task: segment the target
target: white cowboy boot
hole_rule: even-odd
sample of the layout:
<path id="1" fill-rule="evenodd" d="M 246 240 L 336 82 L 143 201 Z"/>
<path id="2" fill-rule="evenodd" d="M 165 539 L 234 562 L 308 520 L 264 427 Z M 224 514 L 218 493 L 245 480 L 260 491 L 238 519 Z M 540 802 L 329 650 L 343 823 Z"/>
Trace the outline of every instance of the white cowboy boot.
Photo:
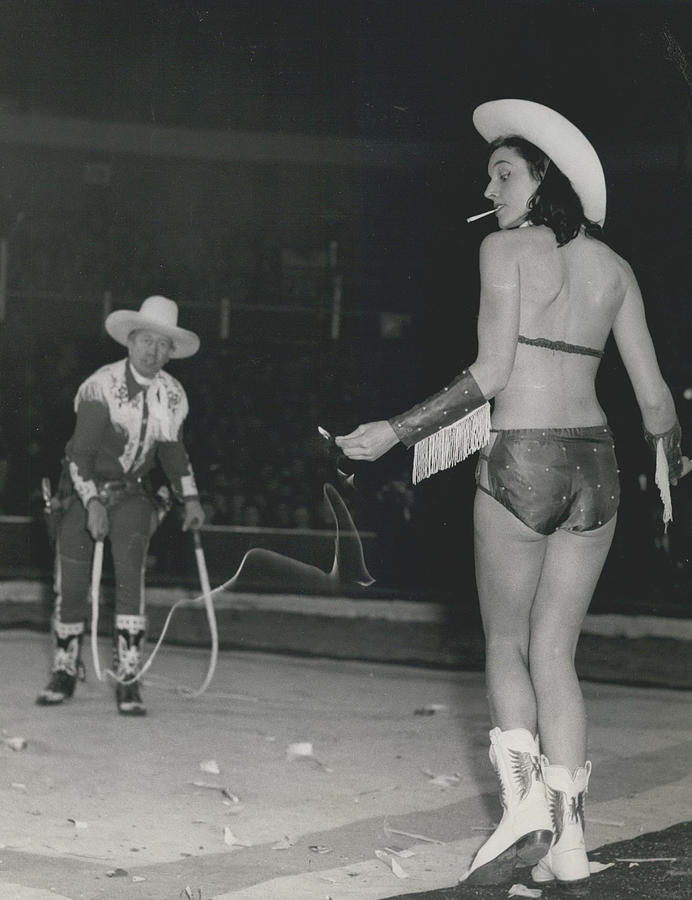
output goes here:
<path id="1" fill-rule="evenodd" d="M 54 619 L 55 653 L 49 683 L 37 696 L 36 703 L 43 706 L 56 705 L 69 698 L 73 695 L 78 677 L 84 680 L 84 671 L 80 655 L 84 629 L 84 622 L 70 623 L 63 623 Z"/>
<path id="2" fill-rule="evenodd" d="M 489 755 L 500 782 L 500 799 L 504 808 L 502 819 L 494 832 L 478 851 L 467 873 L 461 880 L 473 884 L 499 884 L 511 878 L 514 865 L 533 865 L 547 853 L 553 837 L 552 824 L 547 804 L 540 768 L 540 754 L 537 740 L 528 730 L 518 729 L 502 732 L 498 727 L 490 732 L 491 745 Z"/>
<path id="3" fill-rule="evenodd" d="M 588 783 L 591 772 L 591 764 L 588 760 L 583 767 L 579 767 L 572 773 L 564 766 L 550 765 L 546 757 L 541 757 L 542 770 L 555 833 L 554 841 L 548 853 L 532 870 L 533 882 L 542 883 L 557 880 L 564 888 L 577 890 L 589 882 L 589 864 L 584 841 L 584 799 L 588 789 Z"/>
<path id="4" fill-rule="evenodd" d="M 138 615 L 123 615 L 117 614 L 115 618 L 114 651 L 114 659 L 116 675 L 120 679 L 124 679 L 126 683 L 116 683 L 116 700 L 119 713 L 124 715 L 141 716 L 146 714 L 146 709 L 142 700 L 139 680 L 130 680 L 139 673 L 141 666 L 141 645 L 144 639 L 147 622 L 146 617 Z"/>

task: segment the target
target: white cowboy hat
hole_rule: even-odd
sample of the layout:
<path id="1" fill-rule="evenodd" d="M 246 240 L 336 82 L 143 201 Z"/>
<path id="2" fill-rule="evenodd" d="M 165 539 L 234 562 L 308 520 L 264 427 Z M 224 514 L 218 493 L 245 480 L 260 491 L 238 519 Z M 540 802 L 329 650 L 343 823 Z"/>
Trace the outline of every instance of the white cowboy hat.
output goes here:
<path id="1" fill-rule="evenodd" d="M 109 314 L 105 321 L 106 332 L 119 343 L 126 346 L 128 337 L 132 331 L 140 329 L 152 331 L 169 338 L 173 344 L 170 354 L 170 358 L 185 358 L 194 355 L 199 349 L 201 339 L 193 332 L 177 326 L 178 307 L 175 302 L 162 296 L 151 296 L 143 301 L 139 311 L 117 310 Z"/>
<path id="2" fill-rule="evenodd" d="M 606 213 L 606 185 L 602 166 L 595 150 L 584 134 L 563 116 L 550 108 L 535 102 L 518 99 L 502 99 L 484 103 L 477 107 L 473 114 L 473 123 L 480 134 L 489 143 L 498 138 L 514 135 L 524 138 L 544 152 L 568 178 L 581 201 L 586 218 L 603 226 Z"/>

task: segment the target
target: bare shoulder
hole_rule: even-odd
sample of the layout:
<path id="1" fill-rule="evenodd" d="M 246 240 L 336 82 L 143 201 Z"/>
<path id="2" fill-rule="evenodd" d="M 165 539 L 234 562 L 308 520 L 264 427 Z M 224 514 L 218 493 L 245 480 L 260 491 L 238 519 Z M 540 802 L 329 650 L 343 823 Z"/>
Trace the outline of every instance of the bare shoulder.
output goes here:
<path id="1" fill-rule="evenodd" d="M 489 233 L 482 241 L 480 247 L 480 252 L 481 258 L 490 255 L 494 256 L 499 255 L 512 258 L 517 258 L 521 256 L 527 246 L 524 233 L 532 229 L 507 229 Z"/>
<path id="2" fill-rule="evenodd" d="M 579 235 L 562 248 L 558 247 L 553 231 L 544 225 L 527 228 L 516 228 L 492 232 L 485 237 L 481 244 L 481 256 L 500 254 L 510 259 L 524 261 L 528 258 L 542 259 L 565 249 L 569 255 L 578 257 L 580 270 L 586 265 L 600 271 L 612 281 L 619 281 L 623 286 L 635 280 L 633 270 L 627 261 L 601 240 L 583 235 Z"/>
<path id="3" fill-rule="evenodd" d="M 625 258 L 621 256 L 601 240 L 583 235 L 575 239 L 580 251 L 594 267 L 598 267 L 602 272 L 625 288 L 636 281 L 632 267 Z"/>
<path id="4" fill-rule="evenodd" d="M 623 279 L 627 282 L 637 281 L 632 267 L 628 261 L 610 248 L 604 246 L 613 262 L 613 265 L 616 266 Z"/>

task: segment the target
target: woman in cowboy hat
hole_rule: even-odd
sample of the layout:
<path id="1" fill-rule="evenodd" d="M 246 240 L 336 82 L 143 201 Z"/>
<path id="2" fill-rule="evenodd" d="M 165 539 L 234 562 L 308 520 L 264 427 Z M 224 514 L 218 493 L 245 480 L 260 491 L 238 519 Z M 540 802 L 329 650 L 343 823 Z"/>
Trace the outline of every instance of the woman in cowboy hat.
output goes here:
<path id="1" fill-rule="evenodd" d="M 618 473 L 612 435 L 593 386 L 606 339 L 613 333 L 640 406 L 648 442 L 656 450 L 662 495 L 668 500 L 668 484 L 690 471 L 690 462 L 680 454 L 680 431 L 671 394 L 659 370 L 637 282 L 628 264 L 599 240 L 606 210 L 605 182 L 599 159 L 585 136 L 565 118 L 541 104 L 520 100 L 501 100 L 483 104 L 474 111 L 474 125 L 490 145 L 486 198 L 492 202 L 499 229 L 484 238 L 480 251 L 481 287 L 477 359 L 443 390 L 390 421 L 371 422 L 336 440 L 348 457 L 374 461 L 399 441 L 414 448 L 414 482 L 452 464 L 481 447 L 474 512 L 476 578 L 486 640 L 486 676 L 491 720 L 490 757 L 499 778 L 504 812 L 499 826 L 477 853 L 464 879 L 471 883 L 498 883 L 510 877 L 515 864 L 532 865 L 535 882 L 558 880 L 572 886 L 587 882 L 590 872 L 583 837 L 583 801 L 592 767 L 587 758 L 585 709 L 573 662 L 579 632 L 613 537 L 619 497 Z M 492 421 L 487 400 L 494 398 Z"/>
<path id="2" fill-rule="evenodd" d="M 80 665 L 80 650 L 87 610 L 93 542 L 109 536 L 116 578 L 114 652 L 117 678 L 116 696 L 118 711 L 125 715 L 144 715 L 145 711 L 136 675 L 140 670 L 142 641 L 146 630 L 143 587 L 147 548 L 161 512 L 146 486 L 146 478 L 158 457 L 177 500 L 184 505 L 183 530 L 200 528 L 204 518 L 191 465 L 182 440 L 182 427 L 188 411 L 187 397 L 180 383 L 163 369 L 169 359 L 191 357 L 199 348 L 199 336 L 177 325 L 177 303 L 159 295 L 145 299 L 139 311 L 119 310 L 109 314 L 104 325 L 112 338 L 128 349 L 128 357 L 99 368 L 79 388 L 75 399 L 76 427 L 64 454 L 72 488 L 58 533 L 57 593 L 53 620 L 56 648 L 50 682 L 37 698 L 38 705 L 57 705 L 73 695 Z"/>

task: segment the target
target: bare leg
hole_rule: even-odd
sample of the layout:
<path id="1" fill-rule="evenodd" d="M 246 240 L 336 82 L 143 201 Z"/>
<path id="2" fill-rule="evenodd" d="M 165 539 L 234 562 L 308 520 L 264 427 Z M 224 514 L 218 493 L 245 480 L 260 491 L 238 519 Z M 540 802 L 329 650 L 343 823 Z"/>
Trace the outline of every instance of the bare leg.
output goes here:
<path id="1" fill-rule="evenodd" d="M 585 764 L 586 756 L 586 717 L 582 694 L 574 666 L 574 657 L 582 624 L 611 544 L 616 522 L 614 518 L 599 529 L 579 534 L 558 531 L 548 538 L 544 563 L 531 615 L 530 666 L 531 678 L 537 702 L 539 731 L 542 750 L 554 765 L 563 765 L 571 771 Z"/>
<path id="2" fill-rule="evenodd" d="M 490 759 L 497 773 L 503 810 L 502 819 L 493 833 L 477 852 L 463 880 L 473 884 L 498 884 L 512 877 L 513 866 L 539 861 L 549 850 L 553 836 L 552 823 L 540 774 L 539 749 L 536 738 L 537 706 L 528 666 L 531 609 L 541 572 L 547 540 L 526 526 L 493 498 L 479 490 L 474 505 L 476 576 L 486 641 L 486 681 L 491 719 L 495 727 L 490 732 Z"/>
<path id="3" fill-rule="evenodd" d="M 535 735 L 537 726 L 536 698 L 529 671 L 529 653 L 531 610 L 541 575 L 548 539 L 530 529 L 494 499 L 481 491 L 477 491 L 474 507 L 476 578 L 486 643 L 486 684 L 492 724 L 504 731 L 523 727 Z"/>

